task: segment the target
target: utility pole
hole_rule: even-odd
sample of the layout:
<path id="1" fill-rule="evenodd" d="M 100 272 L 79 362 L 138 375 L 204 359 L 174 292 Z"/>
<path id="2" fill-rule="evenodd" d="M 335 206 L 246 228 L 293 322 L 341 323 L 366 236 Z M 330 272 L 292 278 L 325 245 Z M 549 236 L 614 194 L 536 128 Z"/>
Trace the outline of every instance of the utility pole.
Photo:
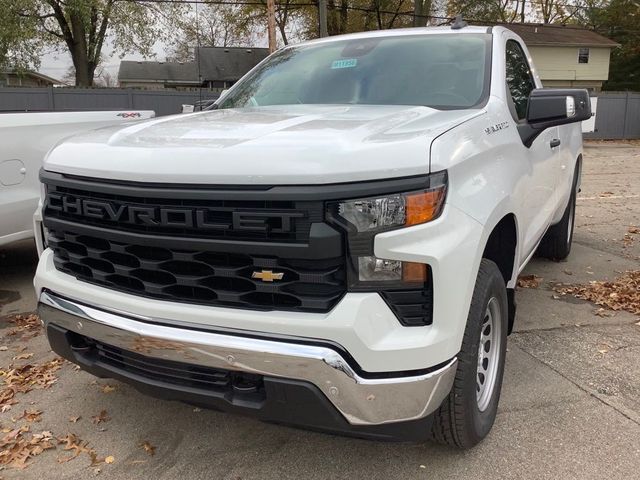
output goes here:
<path id="1" fill-rule="evenodd" d="M 275 19 L 275 0 L 267 0 L 268 27 L 268 32 L 269 52 L 272 53 L 276 50 L 276 42 Z"/>
<path id="2" fill-rule="evenodd" d="M 320 37 L 328 37 L 327 18 L 327 0 L 318 0 L 319 18 L 319 31 Z"/>

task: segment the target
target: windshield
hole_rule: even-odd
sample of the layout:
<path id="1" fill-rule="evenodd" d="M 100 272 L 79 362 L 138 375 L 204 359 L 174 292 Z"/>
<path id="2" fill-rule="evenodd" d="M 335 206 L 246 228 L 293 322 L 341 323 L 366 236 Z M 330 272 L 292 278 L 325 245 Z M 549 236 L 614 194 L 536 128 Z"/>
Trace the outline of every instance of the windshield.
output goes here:
<path id="1" fill-rule="evenodd" d="M 490 34 L 425 34 L 390 37 L 350 39 L 287 48 L 275 53 L 232 88 L 220 104 L 218 108 L 237 108 L 276 105 L 309 104 L 421 105 L 444 109 L 473 107 L 483 101 L 488 87 L 487 71 Z"/>

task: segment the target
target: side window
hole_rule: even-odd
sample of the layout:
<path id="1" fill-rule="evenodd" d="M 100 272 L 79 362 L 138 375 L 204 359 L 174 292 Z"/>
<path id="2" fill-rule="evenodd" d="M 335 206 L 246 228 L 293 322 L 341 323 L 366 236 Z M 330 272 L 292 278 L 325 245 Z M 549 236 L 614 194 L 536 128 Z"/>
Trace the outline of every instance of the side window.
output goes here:
<path id="1" fill-rule="evenodd" d="M 518 119 L 520 120 L 525 119 L 530 92 L 536 87 L 525 55 L 519 44 L 513 40 L 508 40 L 506 46 L 506 79 L 508 88 L 510 92 Z"/>

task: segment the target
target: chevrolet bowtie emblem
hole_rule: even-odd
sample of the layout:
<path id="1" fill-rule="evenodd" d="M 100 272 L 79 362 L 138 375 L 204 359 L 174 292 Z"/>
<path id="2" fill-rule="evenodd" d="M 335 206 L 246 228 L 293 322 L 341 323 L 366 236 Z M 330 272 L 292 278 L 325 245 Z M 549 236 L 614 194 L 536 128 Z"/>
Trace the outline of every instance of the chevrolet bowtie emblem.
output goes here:
<path id="1" fill-rule="evenodd" d="M 282 280 L 284 276 L 284 273 L 280 273 L 276 272 L 276 273 L 270 270 L 264 270 L 260 271 L 256 271 L 252 273 L 252 279 L 260 279 L 264 282 L 272 282 L 275 280 Z"/>

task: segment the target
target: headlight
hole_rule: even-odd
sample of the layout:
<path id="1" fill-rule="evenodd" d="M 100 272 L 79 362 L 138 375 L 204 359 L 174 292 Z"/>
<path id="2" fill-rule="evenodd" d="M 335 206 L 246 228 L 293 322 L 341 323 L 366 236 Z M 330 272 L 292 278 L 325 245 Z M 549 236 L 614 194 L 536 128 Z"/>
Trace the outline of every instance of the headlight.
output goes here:
<path id="1" fill-rule="evenodd" d="M 426 190 L 344 201 L 338 204 L 338 215 L 347 222 L 358 232 L 383 231 L 394 227 L 409 226 L 428 222 L 433 220 L 440 215 L 444 202 L 446 191 L 446 173 L 429 176 L 429 185 Z"/>
<path id="2" fill-rule="evenodd" d="M 421 190 L 340 201 L 329 205 L 329 217 L 348 232 L 348 248 L 350 263 L 349 283 L 352 290 L 369 290 L 410 284 L 417 286 L 427 282 L 427 266 L 423 264 L 378 258 L 373 255 L 373 246 L 375 234 L 386 231 L 421 224 L 434 220 L 441 214 L 446 195 L 447 179 L 446 172 L 440 172 L 425 177 L 425 187 Z"/>

